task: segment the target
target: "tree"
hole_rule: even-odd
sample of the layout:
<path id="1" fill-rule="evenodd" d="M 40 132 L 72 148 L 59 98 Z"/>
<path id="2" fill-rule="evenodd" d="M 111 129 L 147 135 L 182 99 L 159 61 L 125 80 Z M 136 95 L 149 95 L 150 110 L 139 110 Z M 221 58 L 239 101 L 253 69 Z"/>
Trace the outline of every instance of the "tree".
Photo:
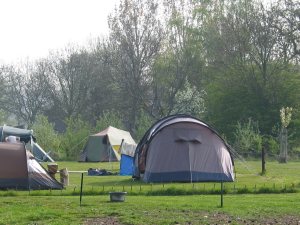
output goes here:
<path id="1" fill-rule="evenodd" d="M 94 76 L 95 62 L 91 56 L 86 50 L 70 48 L 66 50 L 65 55 L 52 55 L 52 57 L 48 59 L 47 63 L 48 65 L 47 70 L 44 74 L 44 79 L 51 106 L 47 113 L 51 115 L 55 112 L 57 119 L 62 120 L 69 117 L 81 115 L 85 115 L 86 111 L 88 108 L 89 99 L 94 80 Z"/>
<path id="2" fill-rule="evenodd" d="M 2 101 L 2 108 L 9 112 L 15 116 L 18 123 L 24 123 L 30 127 L 38 114 L 43 112 L 48 103 L 45 93 L 46 92 L 42 84 L 43 80 L 41 75 L 45 69 L 36 64 L 27 62 L 28 63 L 24 64 L 17 68 L 12 66 L 6 68 L 5 73 L 5 78 L 4 98 Z"/>
<path id="3" fill-rule="evenodd" d="M 101 116 L 100 116 L 96 122 L 95 132 L 97 132 L 101 131 L 105 129 L 109 126 L 112 126 L 120 129 L 124 129 L 124 126 L 122 121 L 121 116 L 118 112 L 112 111 L 104 111 Z"/>
<path id="4" fill-rule="evenodd" d="M 5 87 L 5 78 L 6 68 L 5 66 L 1 66 L 0 69 L 0 102 L 2 102 L 4 97 L 5 91 L 4 93 Z"/>
<path id="5" fill-rule="evenodd" d="M 237 120 L 244 120 L 248 118 L 254 118 L 259 122 L 261 131 L 264 134 L 269 133 L 271 129 L 277 122 L 277 113 L 281 105 L 288 100 L 291 105 L 296 105 L 296 101 L 285 96 L 296 96 L 294 89 L 287 88 L 288 83 L 295 78 L 294 73 L 288 73 L 293 66 L 291 58 L 285 58 L 286 51 L 282 46 L 284 45 L 282 37 L 274 27 L 276 14 L 259 2 L 241 0 L 236 2 L 225 2 L 220 8 L 219 12 L 213 14 L 209 20 L 204 24 L 205 30 L 205 48 L 207 49 L 208 67 L 210 78 L 207 88 L 207 104 L 209 120 L 213 121 L 217 127 L 221 127 L 223 132 L 229 134 Z"/>
<path id="6" fill-rule="evenodd" d="M 162 29 L 158 17 L 158 5 L 156 1 L 148 0 L 121 0 L 119 7 L 109 19 L 110 37 L 110 43 L 114 52 L 113 59 L 114 77 L 120 89 L 120 99 L 122 99 L 121 107 L 126 119 L 126 124 L 130 131 L 134 130 L 136 126 L 136 121 L 139 113 L 144 104 L 147 104 L 147 95 L 149 95 L 149 84 L 151 80 L 150 72 L 155 58 L 159 52 L 163 35 Z"/>
<path id="7" fill-rule="evenodd" d="M 280 151 L 279 162 L 283 163 L 287 163 L 287 159 L 288 155 L 287 153 L 288 147 L 288 132 L 287 128 L 291 121 L 292 113 L 292 108 L 290 107 L 282 107 L 280 110 L 281 127 L 280 138 Z"/>
<path id="8" fill-rule="evenodd" d="M 186 80 L 184 85 L 184 89 L 176 93 L 175 98 L 175 103 L 172 112 L 172 114 L 182 113 L 186 113 L 192 115 L 196 117 L 203 117 L 205 112 L 205 105 L 204 101 L 205 93 L 203 90 L 201 93 L 197 90 L 195 86 L 191 86 L 189 82 Z"/>
<path id="9" fill-rule="evenodd" d="M 91 130 L 90 126 L 87 122 L 83 121 L 81 117 L 80 116 L 76 117 L 72 117 L 66 118 L 65 122 L 66 126 L 66 130 L 64 134 L 61 137 L 61 147 L 62 151 L 65 155 L 64 157 L 69 160 L 74 160 L 78 159 L 81 151 L 82 151 L 87 139 L 90 134 L 90 130 Z"/>
<path id="10" fill-rule="evenodd" d="M 272 9 L 274 13 L 274 20 L 273 27 L 278 31 L 282 38 L 284 43 L 283 47 L 286 52 L 285 57 L 288 58 L 294 58 L 299 57 L 300 53 L 300 42 L 299 44 L 300 36 L 300 10 L 299 12 L 300 5 L 300 1 L 288 0 L 278 0 L 273 4 Z"/>
<path id="11" fill-rule="evenodd" d="M 202 84 L 203 76 L 202 70 L 203 66 L 202 49 L 202 43 L 197 33 L 194 28 L 196 20 L 193 16 L 193 9 L 194 5 L 189 1 L 182 0 L 178 1 L 164 1 L 164 8 L 166 36 L 161 54 L 156 59 L 152 72 L 152 77 L 153 77 L 151 85 L 152 94 L 151 103 L 147 109 L 147 112 L 155 118 L 159 118 L 178 111 L 178 93 L 186 91 L 186 82 L 187 82 L 197 89 L 197 93 L 204 92 Z M 195 113 L 199 114 L 200 112 Z"/>
<path id="12" fill-rule="evenodd" d="M 39 114 L 41 115 L 37 115 L 36 119 L 31 128 L 34 132 L 34 136 L 36 137 L 38 143 L 46 152 L 50 152 L 50 154 L 58 159 L 60 154 L 62 154 L 60 147 L 60 140 L 58 135 L 55 131 L 54 128 L 54 124 L 50 123 L 49 122 L 46 116 Z"/>
<path id="13" fill-rule="evenodd" d="M 137 123 L 137 127 L 134 133 L 135 133 L 135 139 L 136 141 L 140 141 L 149 128 L 152 126 L 155 121 L 154 122 L 153 117 L 149 116 L 149 114 L 143 111 L 139 114 L 139 117 Z"/>
<path id="14" fill-rule="evenodd" d="M 236 126 L 236 128 L 234 132 L 235 139 L 234 146 L 238 151 L 241 154 L 248 156 L 248 155 L 255 156 L 257 157 L 260 153 L 262 149 L 262 137 L 260 134 L 257 124 L 252 119 L 248 119 L 248 122 L 242 123 L 238 122 Z"/>
<path id="15" fill-rule="evenodd" d="M 114 69 L 112 65 L 114 65 L 113 56 L 114 55 L 113 50 L 107 40 L 98 40 L 95 46 L 90 50 L 91 58 L 94 62 L 93 75 L 89 78 L 93 80 L 90 90 L 88 98 L 86 99 L 87 103 L 86 109 L 84 113 L 84 118 L 87 118 L 94 125 L 100 116 L 104 113 L 114 111 L 112 112 L 120 111 L 123 106 L 122 100 L 120 92 L 120 88 L 118 84 L 114 78 Z"/>

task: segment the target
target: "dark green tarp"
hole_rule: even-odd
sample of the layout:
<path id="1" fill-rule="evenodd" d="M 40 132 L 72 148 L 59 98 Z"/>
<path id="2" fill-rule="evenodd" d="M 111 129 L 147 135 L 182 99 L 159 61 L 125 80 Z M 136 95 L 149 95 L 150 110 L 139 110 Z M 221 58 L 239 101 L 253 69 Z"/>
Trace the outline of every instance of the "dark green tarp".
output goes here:
<path id="1" fill-rule="evenodd" d="M 33 131 L 31 130 L 23 129 L 9 126 L 5 125 L 0 128 L 0 140 L 1 142 L 5 141 L 5 138 L 11 135 L 20 137 L 20 139 L 21 141 L 26 143 L 30 141 L 32 137 L 34 140 L 35 138 L 33 136 Z"/>

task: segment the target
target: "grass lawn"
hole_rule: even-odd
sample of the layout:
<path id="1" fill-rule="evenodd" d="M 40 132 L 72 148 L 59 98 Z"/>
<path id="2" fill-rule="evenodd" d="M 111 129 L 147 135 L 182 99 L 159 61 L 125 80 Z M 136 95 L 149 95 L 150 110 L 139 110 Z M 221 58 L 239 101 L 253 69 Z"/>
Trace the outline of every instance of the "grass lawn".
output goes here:
<path id="1" fill-rule="evenodd" d="M 220 195 L 216 194 L 219 190 L 221 184 L 215 183 L 196 183 L 146 184 L 140 181 L 133 181 L 129 176 L 90 176 L 84 175 L 82 206 L 80 207 L 79 195 L 81 172 L 69 172 L 70 185 L 62 191 L 49 190 L 45 191 L 18 191 L 12 190 L 0 192 L 1 199 L 0 206 L 0 224 L 230 224 L 300 224 L 300 162 L 290 162 L 286 164 L 280 164 L 275 161 L 266 163 L 267 173 L 263 176 L 259 175 L 261 166 L 259 161 L 251 161 L 246 163 L 236 162 L 236 182 L 225 184 L 224 207 L 220 209 Z M 91 168 L 107 169 L 113 172 L 118 172 L 118 163 L 94 163 L 58 162 L 59 169 L 66 168 L 70 171 L 85 171 Z M 128 192 L 125 202 L 117 203 L 110 202 L 108 192 L 112 190 L 120 191 L 124 190 Z"/>
<path id="2" fill-rule="evenodd" d="M 225 191 L 228 193 L 258 193 L 267 193 L 290 192 L 294 192 L 300 190 L 300 162 L 290 162 L 286 164 L 281 164 L 276 161 L 268 162 L 266 164 L 267 173 L 262 176 L 260 175 L 261 169 L 261 161 L 249 161 L 245 163 L 238 161 L 235 163 L 236 175 L 236 181 L 232 183 L 225 183 Z M 220 183 L 172 183 L 146 184 L 141 181 L 133 181 L 130 176 L 88 176 L 85 172 L 84 179 L 84 185 L 83 189 L 87 194 L 97 192 L 106 193 L 112 190 L 121 191 L 126 191 L 134 195 L 139 195 L 143 194 L 148 195 L 168 194 L 168 192 L 173 192 L 170 194 L 199 194 L 214 193 L 220 190 Z M 119 169 L 119 163 L 89 163 L 67 162 L 58 162 L 59 168 L 66 168 L 70 171 L 86 171 L 90 168 L 95 168 L 106 169 L 114 173 L 118 173 Z M 79 191 L 81 178 L 81 173 L 75 172 L 70 172 L 69 177 L 70 185 L 62 192 L 67 193 Z M 57 178 L 59 179 L 59 174 L 57 174 Z"/>
<path id="3" fill-rule="evenodd" d="M 270 194 L 226 195 L 224 199 L 225 203 L 223 208 L 219 208 L 219 195 L 213 195 L 166 196 L 127 196 L 125 202 L 117 203 L 109 202 L 108 196 L 101 195 L 97 196 L 84 196 L 82 200 L 82 207 L 79 206 L 79 196 L 28 196 L 2 197 L 1 201 L 0 216 L 0 224 L 89 224 L 88 221 L 99 221 L 98 218 L 113 218 L 121 224 L 229 224 L 265 224 L 270 221 L 286 221 L 281 224 L 288 224 L 290 220 L 293 222 L 289 224 L 297 224 L 300 219 L 300 193 L 294 194 Z"/>

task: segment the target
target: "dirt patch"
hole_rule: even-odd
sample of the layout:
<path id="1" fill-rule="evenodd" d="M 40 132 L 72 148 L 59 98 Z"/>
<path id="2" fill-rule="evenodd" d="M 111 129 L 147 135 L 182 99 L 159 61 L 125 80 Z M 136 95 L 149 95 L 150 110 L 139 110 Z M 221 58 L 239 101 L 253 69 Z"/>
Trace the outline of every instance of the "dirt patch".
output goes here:
<path id="1" fill-rule="evenodd" d="M 263 219 L 261 224 L 275 225 L 279 224 L 286 225 L 300 225 L 300 217 L 286 215 L 286 216 L 275 218 L 267 218 Z"/>
<path id="2" fill-rule="evenodd" d="M 212 213 L 214 214 L 201 215 L 201 218 L 203 215 L 202 222 L 198 221 L 194 224 L 203 224 L 228 225 L 232 224 L 249 225 L 300 225 L 300 217 L 292 216 L 286 216 L 275 218 L 267 218 L 247 219 L 243 219 L 238 217 L 236 218 L 223 213 Z M 82 224 L 87 225 L 122 225 L 124 224 L 120 223 L 116 217 L 107 217 L 103 218 L 89 218 Z M 178 224 L 187 224 L 191 225 L 195 223 L 191 222 L 187 222 L 185 223 L 175 223 Z"/>
<path id="3" fill-rule="evenodd" d="M 223 224 L 227 224 L 254 225 L 262 224 L 263 225 L 300 225 L 300 217 L 286 215 L 286 216 L 274 218 L 266 218 L 264 217 L 252 219 L 245 219 L 237 217 L 233 217 L 223 213 L 215 213 L 207 216 L 207 222 L 208 220 L 210 224 L 217 224 L 215 225 Z"/>
<path id="4" fill-rule="evenodd" d="M 87 225 L 121 225 L 123 224 L 119 222 L 117 218 L 113 217 L 106 217 L 104 218 L 89 218 L 82 224 Z"/>

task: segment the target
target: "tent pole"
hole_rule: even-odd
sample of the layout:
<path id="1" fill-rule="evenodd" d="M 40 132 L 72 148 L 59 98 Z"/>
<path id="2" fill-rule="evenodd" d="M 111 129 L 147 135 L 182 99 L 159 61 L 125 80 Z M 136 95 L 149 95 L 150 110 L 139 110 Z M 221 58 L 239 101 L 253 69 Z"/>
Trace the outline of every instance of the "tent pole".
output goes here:
<path id="1" fill-rule="evenodd" d="M 221 208 L 223 208 L 223 181 L 221 181 Z"/>
<path id="2" fill-rule="evenodd" d="M 109 150 L 109 160 L 111 168 L 111 171 L 113 171 L 113 166 L 112 162 L 111 158 L 112 160 L 112 155 L 113 149 L 112 145 L 110 145 Z"/>
<path id="3" fill-rule="evenodd" d="M 82 204 L 81 205 L 82 201 L 82 196 L 83 182 L 83 172 L 81 175 L 81 182 L 80 195 L 80 208 Z"/>

